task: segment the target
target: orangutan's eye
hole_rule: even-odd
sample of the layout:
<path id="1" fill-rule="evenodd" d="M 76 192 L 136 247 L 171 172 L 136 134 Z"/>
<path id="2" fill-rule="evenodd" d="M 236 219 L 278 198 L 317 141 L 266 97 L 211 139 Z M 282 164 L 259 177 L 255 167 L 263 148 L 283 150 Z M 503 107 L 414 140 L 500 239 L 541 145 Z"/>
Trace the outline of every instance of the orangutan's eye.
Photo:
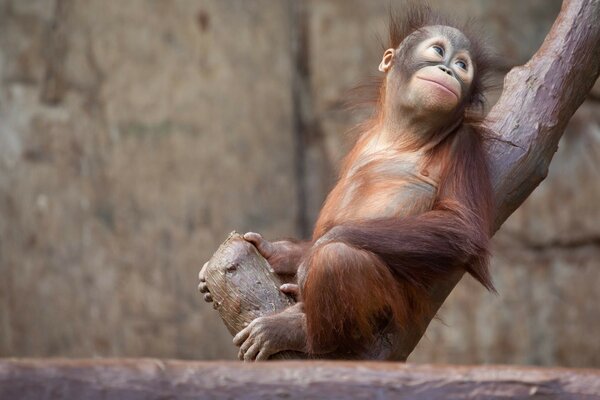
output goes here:
<path id="1" fill-rule="evenodd" d="M 435 52 L 442 57 L 444 56 L 444 49 L 441 47 L 436 45 L 432 46 L 432 47 Z"/>
<path id="2" fill-rule="evenodd" d="M 466 71 L 467 70 L 467 66 L 465 62 L 461 60 L 458 60 L 455 64 L 460 68 Z"/>

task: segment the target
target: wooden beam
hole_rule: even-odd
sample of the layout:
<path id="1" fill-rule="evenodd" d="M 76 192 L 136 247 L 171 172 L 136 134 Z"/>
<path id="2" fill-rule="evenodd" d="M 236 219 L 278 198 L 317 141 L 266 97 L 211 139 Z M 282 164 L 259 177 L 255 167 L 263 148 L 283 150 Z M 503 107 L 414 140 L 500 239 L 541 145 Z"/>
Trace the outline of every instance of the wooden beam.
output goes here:
<path id="1" fill-rule="evenodd" d="M 106 399 L 132 400 L 197 399 L 297 399 L 316 398 L 335 399 L 349 398 L 366 399 L 483 399 L 600 399 L 600 370 L 590 370 L 495 366 L 444 366 L 373 362 L 299 361 L 278 361 L 252 364 L 237 362 L 195 362 L 151 359 L 45 360 L 6 360 L 0 360 L 0 399 L 38 400 L 83 399 L 87 400 Z"/>

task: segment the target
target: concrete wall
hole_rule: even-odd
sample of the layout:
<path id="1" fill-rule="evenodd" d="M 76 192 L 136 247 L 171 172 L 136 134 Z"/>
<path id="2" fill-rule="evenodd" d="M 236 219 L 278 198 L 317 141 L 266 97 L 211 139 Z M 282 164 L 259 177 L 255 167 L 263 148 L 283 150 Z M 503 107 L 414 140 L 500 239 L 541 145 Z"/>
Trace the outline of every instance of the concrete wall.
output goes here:
<path id="1" fill-rule="evenodd" d="M 0 0 L 0 352 L 0 356 L 149 356 L 187 358 L 232 358 L 236 352 L 219 318 L 196 292 L 197 271 L 230 230 L 256 230 L 270 237 L 306 235 L 335 176 L 337 164 L 350 142 L 345 132 L 362 116 L 340 110 L 347 90 L 376 71 L 381 51 L 376 35 L 384 35 L 388 1 L 166 0 Z M 600 285 L 600 91 L 598 87 L 573 118 L 545 181 L 497 234 L 492 269 L 500 294 L 491 296 L 467 277 L 458 286 L 414 354 L 411 361 L 461 363 L 517 363 L 576 366 L 600 366 L 600 297 L 596 290 Z M 514 65 L 524 63 L 539 46 L 559 10 L 559 0 L 503 1 L 463 0 L 455 2 L 434 1 L 435 8 L 478 18 L 502 61 L 497 72 L 499 79 Z"/>

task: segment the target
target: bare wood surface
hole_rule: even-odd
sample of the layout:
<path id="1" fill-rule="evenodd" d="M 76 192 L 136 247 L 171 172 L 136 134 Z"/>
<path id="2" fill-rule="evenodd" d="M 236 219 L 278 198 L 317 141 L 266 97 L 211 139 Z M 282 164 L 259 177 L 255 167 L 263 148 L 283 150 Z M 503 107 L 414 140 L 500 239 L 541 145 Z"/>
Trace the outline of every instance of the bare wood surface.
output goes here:
<path id="1" fill-rule="evenodd" d="M 230 333 L 235 335 L 253 320 L 258 317 L 281 311 L 294 304 L 294 300 L 281 292 L 279 288 L 283 282 L 274 272 L 267 261 L 261 256 L 253 245 L 245 240 L 239 233 L 232 232 L 210 259 L 206 271 L 206 279 L 207 285 L 213 298 L 213 307 L 218 311 Z M 276 354 L 270 358 L 280 360 L 306 358 L 303 353 L 289 351 Z"/>
<path id="2" fill-rule="evenodd" d="M 260 255 L 252 244 L 244 240 L 239 234 L 232 232 L 215 253 L 209 261 L 206 272 L 207 285 L 213 298 L 213 305 L 222 317 L 225 324 L 232 335 L 236 334 L 256 318 L 291 306 L 295 302 L 279 290 L 279 286 L 283 283 L 270 267 L 267 261 Z"/>
<path id="3" fill-rule="evenodd" d="M 494 233 L 547 175 L 549 164 L 558 147 L 558 143 L 571 116 L 582 103 L 598 77 L 600 68 L 600 0 L 565 0 L 560 13 L 541 47 L 526 65 L 512 69 L 505 79 L 502 95 L 485 120 L 485 124 L 496 137 L 490 141 L 487 149 L 494 191 L 496 213 L 494 227 Z M 261 286 L 266 290 L 267 286 L 275 292 L 260 294 L 265 298 L 274 298 L 278 286 L 275 274 L 265 275 L 257 271 L 269 267 L 259 254 L 245 251 L 243 260 L 239 256 L 236 262 L 244 269 L 248 268 L 248 281 L 254 279 L 253 273 L 260 274 Z M 394 355 L 394 359 L 405 360 L 415 347 L 424 333 L 425 328 L 411 327 L 394 338 L 394 351 L 381 350 Z M 251 309 L 257 300 L 251 289 L 253 285 L 237 280 L 211 282 L 207 281 L 211 290 L 221 285 L 236 296 L 241 305 L 240 309 Z M 435 305 L 424 326 L 426 327 L 452 290 L 464 275 L 459 271 L 448 279 L 440 282 L 432 288 L 431 293 Z M 272 301 L 267 309 L 258 309 L 239 316 L 235 309 L 223 308 L 219 311 L 228 327 L 260 315 L 285 308 L 286 304 Z M 265 280 L 271 280 L 276 283 L 268 286 Z"/>
<path id="4" fill-rule="evenodd" d="M 140 399 L 189 399 L 193 398 L 228 399 L 267 399 L 276 398 L 301 399 L 310 398 L 345 399 L 483 399 L 600 399 L 600 370 L 530 368 L 499 366 L 461 367 L 369 362 L 364 363 L 324 361 L 302 362 L 295 361 L 246 364 L 235 362 L 193 362 L 151 359 L 107 360 L 0 360 L 0 399 L 38 400 L 83 399 L 89 400 L 104 399 L 135 400 Z"/>

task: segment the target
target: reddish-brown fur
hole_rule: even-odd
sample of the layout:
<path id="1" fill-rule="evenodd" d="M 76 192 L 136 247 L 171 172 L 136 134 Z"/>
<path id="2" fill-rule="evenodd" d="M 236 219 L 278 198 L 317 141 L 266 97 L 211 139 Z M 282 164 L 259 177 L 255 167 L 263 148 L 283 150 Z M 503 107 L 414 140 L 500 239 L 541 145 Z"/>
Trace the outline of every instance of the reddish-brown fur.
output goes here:
<path id="1" fill-rule="evenodd" d="M 382 165 L 377 160 L 365 165 L 355 173 L 350 170 L 364 151 L 381 118 L 381 110 L 377 113 L 345 160 L 341 173 L 342 180 L 329 196 L 319 218 L 314 235 L 315 244 L 308 253 L 299 272 L 299 282 L 307 320 L 308 352 L 320 353 L 336 349 L 359 350 L 367 345 L 383 324 L 391 319 L 399 329 L 410 324 L 421 323 L 421 316 L 431 308 L 427 290 L 436 282 L 443 279 L 456 268 L 463 268 L 488 289 L 494 290 L 488 270 L 488 254 L 492 201 L 487 165 L 482 148 L 485 132 L 476 123 L 483 97 L 483 80 L 488 60 L 471 36 L 472 49 L 477 70 L 470 92 L 465 97 L 456 114 L 457 129 L 431 146 L 424 156 L 426 162 L 417 166 L 433 174 L 438 183 L 437 192 L 425 209 L 413 208 L 374 218 L 352 218 L 352 208 L 346 208 L 348 193 L 358 192 L 357 197 L 372 198 L 373 192 L 394 184 L 394 180 L 368 186 L 360 182 L 379 176 L 370 172 Z M 412 7 L 404 20 L 393 20 L 390 29 L 390 47 L 396 48 L 410 33 L 424 26 L 449 23 L 429 13 L 427 8 Z M 385 93 L 385 84 L 379 83 L 379 108 Z M 396 150 L 398 157 L 411 152 L 400 145 Z"/>

